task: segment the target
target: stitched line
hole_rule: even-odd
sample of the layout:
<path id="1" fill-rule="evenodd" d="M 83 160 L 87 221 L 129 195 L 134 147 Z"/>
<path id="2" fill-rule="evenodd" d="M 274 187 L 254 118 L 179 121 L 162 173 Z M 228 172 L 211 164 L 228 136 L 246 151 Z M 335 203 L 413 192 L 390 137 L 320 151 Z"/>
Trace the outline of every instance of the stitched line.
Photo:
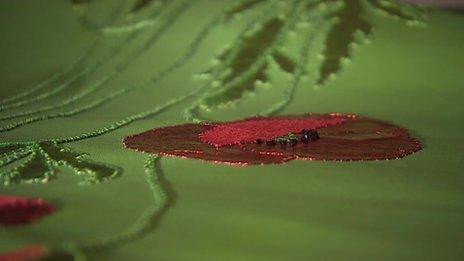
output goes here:
<path id="1" fill-rule="evenodd" d="M 83 251 L 96 250 L 102 250 L 117 247 L 131 242 L 136 239 L 141 238 L 152 230 L 168 206 L 169 200 L 167 193 L 163 185 L 162 178 L 162 169 L 160 163 L 160 157 L 149 156 L 145 164 L 146 181 L 152 194 L 153 202 L 130 227 L 127 231 L 120 234 L 83 243 L 70 243 L 64 244 L 59 247 L 74 253 L 77 250 Z"/>
<path id="2" fill-rule="evenodd" d="M 0 133 L 12 130 L 26 125 L 45 120 L 48 120 L 58 118 L 69 117 L 74 116 L 78 114 L 98 107 L 102 105 L 107 102 L 108 102 L 121 95 L 127 93 L 130 89 L 123 89 L 113 93 L 108 96 L 101 99 L 96 100 L 90 104 L 71 110 L 66 112 L 40 116 L 34 117 L 29 118 L 21 121 L 16 122 L 0 127 Z"/>
<path id="3" fill-rule="evenodd" d="M 132 59 L 118 65 L 108 74 L 92 85 L 92 87 L 70 98 L 59 104 L 51 106 L 45 106 L 36 110 L 24 111 L 16 114 L 1 118 L 0 119 L 1 120 L 9 119 L 21 116 L 29 115 L 41 112 L 64 107 L 85 98 L 99 89 L 107 82 L 127 68 L 129 64 L 155 44 L 162 34 L 175 22 L 182 12 L 186 11 L 188 5 L 184 4 L 185 5 L 179 5 L 173 12 L 168 14 L 168 18 L 160 29 L 155 32 L 146 42 L 131 55 Z M 0 132 L 3 132 L 14 129 L 20 126 L 34 122 L 56 118 L 61 117 L 67 117 L 71 115 L 70 113 L 64 113 L 60 114 L 56 114 L 33 117 L 17 122 L 8 125 L 0 128 Z M 72 115 L 76 115 L 80 112 L 90 109 L 89 106 L 85 106 L 73 111 Z M 137 33 L 133 33 L 134 37 Z M 91 107 L 95 107 L 98 105 L 94 105 Z"/>
<path id="4" fill-rule="evenodd" d="M 277 114 L 287 107 L 293 99 L 296 90 L 299 86 L 302 76 L 306 70 L 306 66 L 308 62 L 309 56 L 309 51 L 311 44 L 315 39 L 315 30 L 320 30 L 322 22 L 320 20 L 317 12 L 310 18 L 311 24 L 311 28 L 307 34 L 303 45 L 300 51 L 300 57 L 294 76 L 291 86 L 287 88 L 284 92 L 284 99 L 270 107 L 269 109 L 257 115 L 266 116 Z"/>
<path id="5" fill-rule="evenodd" d="M 0 111 L 16 108 L 40 101 L 53 96 L 65 90 L 69 89 L 72 83 L 73 83 L 84 76 L 89 74 L 97 70 L 124 50 L 141 32 L 134 32 L 129 35 L 110 50 L 108 54 L 91 66 L 85 68 L 68 79 L 57 87 L 40 95 L 14 103 L 2 106 L 0 106 Z M 62 107 L 74 102 L 91 93 L 92 93 L 115 76 L 122 72 L 134 58 L 118 64 L 108 75 L 103 77 L 89 88 L 87 94 L 79 94 L 69 99 L 64 102 L 54 106 L 47 106 L 34 110 L 27 111 L 23 113 L 19 113 L 16 115 L 2 117 L 1 120 L 15 118 Z M 168 24 L 165 23 L 163 27 L 155 32 L 155 36 L 153 36 L 143 44 L 141 48 L 137 49 L 132 55 L 136 57 L 140 56 L 144 50 L 149 48 L 153 41 L 155 41 L 159 38 L 158 34 L 162 34 L 164 32 L 170 21 L 177 17 L 175 13 L 180 10 L 176 9 L 174 12 L 169 13 Z M 152 14 L 152 19 L 156 18 L 162 14 L 162 9 L 156 9 Z"/>

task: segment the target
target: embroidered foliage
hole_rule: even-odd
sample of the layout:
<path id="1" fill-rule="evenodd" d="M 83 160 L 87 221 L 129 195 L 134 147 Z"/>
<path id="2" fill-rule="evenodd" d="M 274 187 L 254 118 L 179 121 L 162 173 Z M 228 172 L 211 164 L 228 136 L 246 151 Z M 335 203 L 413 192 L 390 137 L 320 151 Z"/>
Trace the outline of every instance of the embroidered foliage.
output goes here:
<path id="1" fill-rule="evenodd" d="M 105 164 L 95 162 L 86 158 L 84 154 L 75 152 L 66 147 L 62 147 L 52 142 L 41 142 L 28 146 L 29 153 L 23 163 L 13 168 L 0 173 L 1 180 L 6 184 L 24 182 L 28 183 L 35 182 L 47 182 L 56 177 L 57 168 L 63 166 L 71 168 L 78 175 L 83 179 L 82 183 L 87 184 L 96 183 L 116 177 L 120 172 L 119 168 Z"/>

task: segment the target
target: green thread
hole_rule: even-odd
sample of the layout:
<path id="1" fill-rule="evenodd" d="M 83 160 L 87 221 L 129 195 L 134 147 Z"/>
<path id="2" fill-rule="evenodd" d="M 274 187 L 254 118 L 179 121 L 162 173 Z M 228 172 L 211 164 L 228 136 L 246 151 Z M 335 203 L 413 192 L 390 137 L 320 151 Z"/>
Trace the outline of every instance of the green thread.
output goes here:
<path id="1" fill-rule="evenodd" d="M 33 110 L 26 111 L 0 118 L 0 120 L 10 119 L 15 117 L 31 115 L 37 113 L 50 110 L 64 107 L 73 103 L 93 93 L 101 87 L 113 77 L 117 75 L 127 67 L 132 60 L 139 56 L 158 40 L 160 35 L 165 32 L 168 27 L 172 25 L 179 15 L 185 10 L 186 5 L 180 5 L 174 11 L 168 14 L 168 18 L 161 28 L 157 31 L 138 49 L 132 54 L 133 59 L 119 64 L 112 71 L 97 82 L 92 85 L 92 87 L 58 104 L 50 106 L 46 106 Z M 90 105 L 86 106 L 64 113 L 62 113 L 33 117 L 17 122 L 9 124 L 0 128 L 0 132 L 3 132 L 11 130 L 27 124 L 44 120 L 62 117 L 69 117 L 96 107 L 109 100 L 115 96 L 110 94 L 110 96 L 101 100 L 97 101 Z M 135 32 L 130 38 L 132 39 L 135 35 Z"/>
<path id="2" fill-rule="evenodd" d="M 29 88 L 25 91 L 19 93 L 8 98 L 4 99 L 0 101 L 0 112 L 2 108 L 8 108 L 7 105 L 11 103 L 15 102 L 27 96 L 29 96 L 45 88 L 60 78 L 69 73 L 74 69 L 80 65 L 91 53 L 95 49 L 96 45 L 96 40 L 91 46 L 86 49 L 83 53 L 68 66 L 64 68 L 58 72 L 54 74 L 45 80 L 39 83 L 34 86 Z"/>
<path id="3" fill-rule="evenodd" d="M 313 18 L 318 18 L 317 15 L 311 19 L 314 23 L 311 27 L 304 42 L 300 51 L 300 58 L 298 61 L 291 86 L 284 91 L 284 99 L 278 102 L 265 111 L 257 115 L 261 116 L 265 116 L 277 114 L 280 112 L 293 100 L 296 89 L 298 88 L 301 80 L 301 76 L 305 73 L 306 69 L 306 65 L 308 61 L 309 57 L 309 51 L 311 44 L 314 40 L 315 35 L 310 31 L 320 30 L 321 26 L 321 21 Z"/>
<path id="4" fill-rule="evenodd" d="M 71 252 L 78 250 L 82 252 L 93 251 L 99 251 L 117 247 L 131 242 L 136 239 L 142 237 L 153 229 L 156 223 L 167 208 L 169 203 L 169 198 L 162 180 L 162 169 L 160 163 L 160 157 L 149 156 L 145 164 L 146 181 L 152 194 L 153 202 L 140 216 L 132 225 L 128 230 L 117 235 L 111 236 L 82 243 L 77 243 L 73 242 L 64 244 L 57 248 L 65 249 Z"/>
<path id="5" fill-rule="evenodd" d="M 52 114 L 33 117 L 29 118 L 6 125 L 0 127 L 0 133 L 13 130 L 22 126 L 45 120 L 68 117 L 74 116 L 78 114 L 98 107 L 129 91 L 129 89 L 122 89 L 111 94 L 103 98 L 97 100 L 87 105 L 76 108 L 66 112 Z"/>
<path id="6" fill-rule="evenodd" d="M 23 154 L 16 152 L 11 157 L 15 156 L 23 158 L 28 157 L 26 161 L 11 169 L 0 172 L 0 180 L 6 185 L 20 183 L 45 183 L 56 177 L 56 169 L 61 166 L 65 166 L 72 169 L 75 174 L 83 178 L 83 181 L 79 184 L 92 184 L 102 182 L 116 177 L 121 173 L 119 167 L 96 162 L 89 159 L 85 158 L 85 154 L 74 152 L 69 148 L 59 146 L 56 142 L 44 141 L 29 146 L 25 149 Z"/>
<path id="7" fill-rule="evenodd" d="M 233 60 L 233 58 L 237 55 L 244 44 L 246 36 L 246 33 L 250 31 L 255 25 L 256 21 L 260 21 L 266 19 L 274 7 L 275 1 L 271 1 L 270 6 L 256 16 L 252 18 L 250 22 L 246 24 L 237 38 L 231 46 L 233 46 L 227 52 L 227 54 L 223 62 L 213 69 L 212 73 L 212 80 L 210 80 L 205 84 L 211 86 L 211 89 L 217 89 L 223 86 L 216 84 L 224 72 L 230 65 Z M 197 111 L 207 93 L 205 93 L 182 112 L 183 116 L 187 121 L 198 122 L 209 121 L 201 117 Z"/>

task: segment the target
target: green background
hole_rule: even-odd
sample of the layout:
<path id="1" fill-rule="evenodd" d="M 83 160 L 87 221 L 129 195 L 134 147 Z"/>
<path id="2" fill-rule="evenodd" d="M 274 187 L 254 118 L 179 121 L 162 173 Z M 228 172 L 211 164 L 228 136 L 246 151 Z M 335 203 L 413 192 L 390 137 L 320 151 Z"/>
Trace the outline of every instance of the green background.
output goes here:
<path id="1" fill-rule="evenodd" d="M 464 18 L 462 14 L 431 11 L 426 28 L 407 27 L 403 23 L 375 15 L 371 17 L 375 30 L 368 43 L 357 48 L 352 59 L 335 79 L 319 90 L 303 82 L 293 101 L 283 114 L 296 114 L 310 112 L 351 112 L 392 122 L 409 128 L 424 144 L 423 151 L 400 160 L 372 162 L 338 163 L 293 161 L 287 164 L 237 168 L 178 158 L 163 159 L 164 176 L 169 182 L 169 191 L 174 200 L 153 231 L 139 239 L 110 251 L 91 253 L 89 257 L 96 260 L 404 260 L 462 260 L 464 256 L 464 143 L 462 115 L 464 111 Z M 29 226 L 0 229 L 0 253 L 35 243 L 57 244 L 69 241 L 82 241 L 117 234 L 127 229 L 152 202 L 151 193 L 144 179 L 143 164 L 148 156 L 123 149 L 121 141 L 124 136 L 156 127 L 184 123 L 179 108 L 185 108 L 183 103 L 156 117 L 140 121 L 102 137 L 70 144 L 76 150 L 87 152 L 93 159 L 122 167 L 125 173 L 119 178 L 96 185 L 77 186 L 78 178 L 64 168 L 58 178 L 47 184 L 0 186 L 0 194 L 26 195 L 46 198 L 60 206 L 59 212 Z M 44 79 L 77 57 L 96 35 L 81 25 L 76 10 L 66 1 L 1 1 L 0 6 L 0 58 L 1 98 L 5 98 Z M 168 100 L 201 84 L 191 76 L 206 69 L 215 55 L 213 51 L 230 41 L 244 21 L 239 19 L 231 25 L 217 28 L 186 65 L 155 85 L 146 85 L 91 111 L 73 117 L 40 122 L 0 135 L 1 141 L 18 141 L 62 137 L 89 131 Z M 100 97 L 125 86 L 142 84 L 150 75 L 179 57 L 203 24 L 224 6 L 220 1 L 197 1 L 147 53 L 134 61 L 125 73 L 111 81 L 93 97 Z M 239 111 L 211 114 L 215 119 L 228 120 L 250 114 L 260 102 L 254 102 Z M 84 80 L 83 88 L 111 68 L 111 64 Z M 73 90 L 45 102 L 54 103 L 78 91 L 81 85 L 77 85 Z M 117 41 L 119 36 L 108 36 L 108 42 Z"/>

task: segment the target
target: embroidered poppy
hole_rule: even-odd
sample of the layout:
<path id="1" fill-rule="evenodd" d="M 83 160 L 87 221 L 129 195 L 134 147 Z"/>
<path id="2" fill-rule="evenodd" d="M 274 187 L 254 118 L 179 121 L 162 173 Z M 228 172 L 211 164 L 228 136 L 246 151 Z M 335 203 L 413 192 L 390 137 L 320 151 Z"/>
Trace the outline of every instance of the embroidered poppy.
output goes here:
<path id="1" fill-rule="evenodd" d="M 46 215 L 53 213 L 55 209 L 50 203 L 42 199 L 38 198 L 32 198 L 12 196 L 0 196 L 0 225 L 7 226 L 12 226 L 25 224 L 30 223 Z"/>
<path id="2" fill-rule="evenodd" d="M 331 113 L 333 114 L 311 114 L 296 116 L 264 117 L 256 117 L 239 121 L 218 123 L 187 124 L 153 129 L 142 133 L 127 137 L 123 141 L 125 147 L 134 150 L 158 155 L 191 158 L 219 163 L 235 165 L 245 165 L 283 163 L 294 159 L 303 160 L 342 161 L 377 160 L 397 159 L 421 150 L 421 142 L 410 136 L 408 130 L 398 126 L 378 120 L 350 114 Z"/>

